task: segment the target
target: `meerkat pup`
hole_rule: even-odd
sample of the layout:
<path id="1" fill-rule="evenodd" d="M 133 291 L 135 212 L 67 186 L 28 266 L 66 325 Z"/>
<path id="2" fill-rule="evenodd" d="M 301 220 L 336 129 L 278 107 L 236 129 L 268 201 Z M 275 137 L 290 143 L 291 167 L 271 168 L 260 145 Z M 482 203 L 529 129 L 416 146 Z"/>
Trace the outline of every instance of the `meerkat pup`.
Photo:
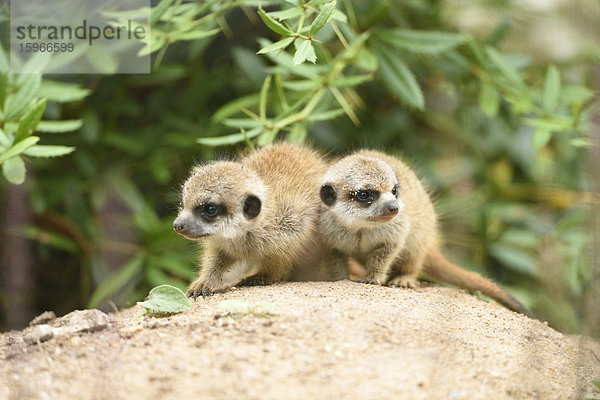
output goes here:
<path id="1" fill-rule="evenodd" d="M 367 275 L 361 282 L 410 288 L 418 285 L 417 278 L 423 272 L 437 280 L 473 291 L 478 290 L 512 310 L 529 315 L 528 310 L 513 297 L 493 282 L 474 273 L 463 269 L 447 261 L 439 252 L 436 214 L 428 193 L 413 171 L 400 160 L 377 151 L 362 150 L 348 156 L 331 165 L 323 177 L 320 196 L 325 206 L 320 218 L 320 231 L 322 239 L 331 249 L 324 261 L 337 271 L 347 270 L 347 257 L 353 257 L 365 267 Z"/>
<path id="2" fill-rule="evenodd" d="M 295 269 L 305 269 L 319 263 L 318 219 L 321 205 L 317 189 L 322 175 L 326 169 L 326 162 L 314 151 L 304 147 L 281 143 L 268 146 L 243 158 L 238 162 L 215 162 L 194 170 L 183 186 L 182 207 L 173 225 L 175 232 L 191 240 L 203 241 L 203 251 L 198 279 L 191 284 L 187 293 L 189 297 L 207 296 L 214 292 L 224 291 L 247 278 L 255 278 L 266 284 L 289 279 Z"/>

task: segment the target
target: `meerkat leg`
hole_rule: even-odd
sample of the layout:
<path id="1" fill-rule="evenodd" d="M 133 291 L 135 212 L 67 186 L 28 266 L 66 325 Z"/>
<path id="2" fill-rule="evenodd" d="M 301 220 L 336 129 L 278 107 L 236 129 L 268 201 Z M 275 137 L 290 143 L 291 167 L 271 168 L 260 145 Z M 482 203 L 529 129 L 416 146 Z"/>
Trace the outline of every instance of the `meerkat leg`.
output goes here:
<path id="1" fill-rule="evenodd" d="M 345 279 L 349 279 L 348 257 L 344 254 L 338 250 L 333 249 L 328 252 L 325 256 L 322 262 L 323 269 L 327 272 L 328 278 L 332 281 L 336 281 Z"/>
<path id="2" fill-rule="evenodd" d="M 406 288 L 416 288 L 420 286 L 420 282 L 418 280 L 418 275 L 398 275 L 390 280 L 388 284 L 390 286 Z"/>
<path id="3" fill-rule="evenodd" d="M 389 286 L 393 286 L 407 288 L 416 288 L 420 286 L 418 278 L 422 270 L 425 257 L 425 253 L 417 256 L 411 255 L 403 257 L 399 257 L 393 265 L 392 274 L 396 274 L 388 283 Z"/>
<path id="4" fill-rule="evenodd" d="M 202 265 L 198 279 L 192 282 L 189 287 L 186 295 L 195 299 L 199 296 L 203 297 L 208 296 L 217 290 L 221 283 L 223 274 L 233 263 L 233 259 L 221 252 L 214 252 L 208 247 L 203 254 L 202 259 Z"/>
<path id="5" fill-rule="evenodd" d="M 259 266 L 250 264 L 245 261 L 235 261 L 227 265 L 223 264 L 220 268 L 208 268 L 206 274 L 201 273 L 200 277 L 190 285 L 188 292 L 188 296 L 193 296 L 195 300 L 199 294 L 204 297 L 216 292 L 223 292 L 243 281 L 244 279 L 256 274 L 260 270 Z"/>
<path id="6" fill-rule="evenodd" d="M 367 271 L 366 277 L 359 282 L 372 284 L 383 285 L 387 282 L 389 273 L 391 269 L 391 265 L 394 258 L 396 249 L 388 245 L 381 245 L 368 254 L 368 258 L 359 260 L 364 266 Z"/>
<path id="7" fill-rule="evenodd" d="M 237 284 L 235 285 L 238 286 L 262 286 L 269 285 L 271 282 L 263 275 L 255 275 L 247 278 L 245 278 Z"/>

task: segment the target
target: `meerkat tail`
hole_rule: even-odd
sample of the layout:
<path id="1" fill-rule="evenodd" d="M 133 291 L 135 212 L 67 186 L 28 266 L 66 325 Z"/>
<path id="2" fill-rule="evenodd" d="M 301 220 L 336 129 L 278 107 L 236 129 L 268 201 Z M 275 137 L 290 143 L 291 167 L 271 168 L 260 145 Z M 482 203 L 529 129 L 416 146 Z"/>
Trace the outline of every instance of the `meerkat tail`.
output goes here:
<path id="1" fill-rule="evenodd" d="M 492 281 L 477 274 L 462 268 L 448 261 L 437 249 L 433 249 L 428 254 L 425 260 L 423 271 L 436 280 L 443 282 L 472 291 L 479 291 L 495 300 L 506 307 L 515 311 L 531 317 L 531 313 L 527 308 L 511 295 Z"/>

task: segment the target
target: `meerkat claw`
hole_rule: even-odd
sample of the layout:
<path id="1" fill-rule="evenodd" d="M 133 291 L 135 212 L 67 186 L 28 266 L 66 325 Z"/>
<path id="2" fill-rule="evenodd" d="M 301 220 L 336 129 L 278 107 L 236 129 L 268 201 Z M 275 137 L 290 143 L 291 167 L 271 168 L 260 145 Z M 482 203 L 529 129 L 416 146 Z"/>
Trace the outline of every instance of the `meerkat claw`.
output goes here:
<path id="1" fill-rule="evenodd" d="M 360 280 L 359 281 L 360 283 L 376 285 L 382 285 L 379 280 L 373 277 L 367 277 Z"/>
<path id="2" fill-rule="evenodd" d="M 411 289 L 420 287 L 420 283 L 418 281 L 415 277 L 399 276 L 389 281 L 389 286 L 396 287 Z"/>

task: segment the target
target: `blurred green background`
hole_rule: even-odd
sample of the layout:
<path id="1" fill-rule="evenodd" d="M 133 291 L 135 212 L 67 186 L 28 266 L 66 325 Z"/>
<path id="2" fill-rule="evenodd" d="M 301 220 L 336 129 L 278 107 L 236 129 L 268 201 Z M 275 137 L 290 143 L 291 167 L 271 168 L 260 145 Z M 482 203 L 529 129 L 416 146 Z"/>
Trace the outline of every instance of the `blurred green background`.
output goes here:
<path id="1" fill-rule="evenodd" d="M 419 0 L 262 1 L 260 13 L 257 1 L 201 1 L 163 0 L 152 3 L 151 75 L 14 75 L 7 72 L 8 6 L 2 7 L 2 53 L 0 61 L 0 159 L 4 176 L 0 180 L 0 330 L 24 327 L 33 316 L 48 309 L 61 314 L 82 306 L 109 309 L 135 304 L 154 286 L 167 283 L 183 288 L 194 278 L 198 247 L 171 231 L 179 200 L 179 189 L 193 164 L 223 157 L 277 140 L 306 141 L 334 156 L 366 146 L 402 156 L 431 187 L 440 217 L 447 256 L 454 261 L 498 281 L 533 311 L 534 315 L 560 330 L 600 336 L 599 212 L 600 116 L 595 94 L 600 84 L 600 5 L 597 1 Z"/>

